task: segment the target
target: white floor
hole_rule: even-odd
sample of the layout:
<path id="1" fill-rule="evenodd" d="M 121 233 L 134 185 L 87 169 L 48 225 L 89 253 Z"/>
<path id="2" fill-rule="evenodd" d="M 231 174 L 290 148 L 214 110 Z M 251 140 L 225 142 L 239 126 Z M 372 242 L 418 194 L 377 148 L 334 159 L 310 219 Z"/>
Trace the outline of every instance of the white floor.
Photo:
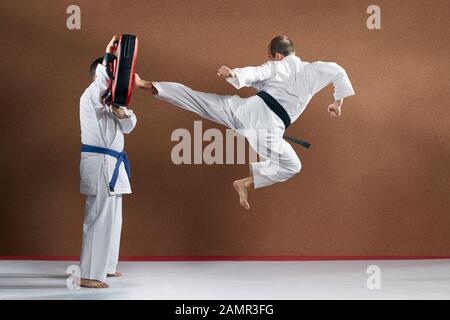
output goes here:
<path id="1" fill-rule="evenodd" d="M 0 299 L 189 299 L 193 300 L 202 299 L 272 299 L 450 299 L 450 260 L 411 260 L 407 261 L 339 261 L 303 262 L 119 262 L 119 270 L 125 275 L 121 278 L 110 279 L 110 289 L 86 289 L 70 290 L 66 288 L 66 267 L 77 262 L 17 261 L 0 261 Z M 381 271 L 381 289 L 368 289 L 367 280 L 371 275 L 366 272 L 369 265 L 377 265 Z"/>

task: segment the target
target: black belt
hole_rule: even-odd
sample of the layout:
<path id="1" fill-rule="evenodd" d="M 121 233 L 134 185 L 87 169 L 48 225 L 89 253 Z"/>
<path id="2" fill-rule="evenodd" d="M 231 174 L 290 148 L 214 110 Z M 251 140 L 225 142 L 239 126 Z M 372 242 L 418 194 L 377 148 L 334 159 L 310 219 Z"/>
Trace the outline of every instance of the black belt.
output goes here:
<path id="1" fill-rule="evenodd" d="M 290 126 L 291 122 L 289 115 L 279 102 L 272 96 L 266 92 L 265 91 L 261 91 L 256 94 L 261 98 L 262 98 L 268 107 L 282 120 L 284 124 L 286 129 Z"/>
<path id="2" fill-rule="evenodd" d="M 283 122 L 286 130 L 290 126 L 291 122 L 290 117 L 286 111 L 280 103 L 271 95 L 264 91 L 257 92 L 257 94 L 265 103 Z M 293 137 L 284 135 L 283 137 L 308 149 L 311 145 L 307 142 Z"/>

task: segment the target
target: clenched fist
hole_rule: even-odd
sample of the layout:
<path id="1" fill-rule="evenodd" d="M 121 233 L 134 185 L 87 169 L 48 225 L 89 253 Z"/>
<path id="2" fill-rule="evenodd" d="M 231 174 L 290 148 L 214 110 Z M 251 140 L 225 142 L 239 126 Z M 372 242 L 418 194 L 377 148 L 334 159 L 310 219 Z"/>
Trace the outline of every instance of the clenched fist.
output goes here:
<path id="1" fill-rule="evenodd" d="M 235 75 L 235 74 L 231 69 L 226 66 L 221 66 L 223 67 L 220 67 L 217 73 L 218 76 L 224 78 L 234 77 Z"/>
<path id="2" fill-rule="evenodd" d="M 106 52 L 109 53 L 115 53 L 116 49 L 116 45 L 119 40 L 119 37 L 116 35 L 114 35 L 108 44 L 106 48 Z"/>
<path id="3" fill-rule="evenodd" d="M 331 117 L 339 117 L 341 114 L 341 110 L 342 100 L 338 101 L 336 101 L 328 106 L 328 112 Z"/>

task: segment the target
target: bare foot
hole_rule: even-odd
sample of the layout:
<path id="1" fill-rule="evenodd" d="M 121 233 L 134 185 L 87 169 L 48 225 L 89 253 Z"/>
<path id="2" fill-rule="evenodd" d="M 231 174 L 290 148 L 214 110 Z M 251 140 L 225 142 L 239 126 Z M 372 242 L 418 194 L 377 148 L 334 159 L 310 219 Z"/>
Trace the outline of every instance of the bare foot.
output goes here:
<path id="1" fill-rule="evenodd" d="M 81 287 L 92 288 L 109 288 L 109 286 L 107 283 L 97 280 L 87 279 L 81 278 L 80 281 L 80 285 Z"/>
<path id="2" fill-rule="evenodd" d="M 239 195 L 239 199 L 240 203 L 245 209 L 249 210 L 250 208 L 250 206 L 248 200 L 248 191 L 249 187 L 244 179 L 241 180 L 237 180 L 233 182 L 233 186 L 238 193 Z"/>
<path id="3" fill-rule="evenodd" d="M 107 277 L 121 277 L 122 275 L 122 273 L 118 272 L 114 272 L 116 273 L 109 273 L 108 272 Z"/>

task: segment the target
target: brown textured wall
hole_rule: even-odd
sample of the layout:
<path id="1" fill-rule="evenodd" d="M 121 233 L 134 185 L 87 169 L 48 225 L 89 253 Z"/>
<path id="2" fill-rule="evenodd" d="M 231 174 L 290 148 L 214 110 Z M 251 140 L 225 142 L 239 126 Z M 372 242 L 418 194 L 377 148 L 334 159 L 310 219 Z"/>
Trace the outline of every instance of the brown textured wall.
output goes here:
<path id="1" fill-rule="evenodd" d="M 300 119 L 289 129 L 289 133 L 311 142 L 313 146 L 308 152 L 296 147 L 303 164 L 302 174 L 286 182 L 251 193 L 252 210 L 248 213 L 239 207 L 231 181 L 248 173 L 247 165 L 173 165 L 170 160 L 170 134 L 176 128 L 192 128 L 197 116 L 180 110 L 140 92 L 133 94 L 132 105 L 138 116 L 138 127 L 125 143 L 132 162 L 133 194 L 124 198 L 123 255 L 450 255 L 450 161 L 450 110 L 449 106 L 450 24 L 447 1 L 375 1 L 382 9 L 382 30 L 366 29 L 366 8 L 373 1 L 210 1 L 1 1 L 0 6 L 1 63 L 0 168 L 0 255 L 79 255 L 84 198 L 79 194 L 79 158 L 80 136 L 78 109 L 79 97 L 90 81 L 87 68 L 92 59 L 100 55 L 113 33 L 134 33 L 141 39 L 137 70 L 145 79 L 181 82 L 198 90 L 223 94 L 238 93 L 214 73 L 222 63 L 231 67 L 262 64 L 266 59 L 265 45 L 276 34 L 288 34 L 297 45 L 297 53 L 305 61 L 335 61 L 345 67 L 353 83 L 357 95 L 345 101 L 341 119 L 328 118 L 326 107 L 332 97 L 331 87 L 316 96 Z M 70 31 L 66 28 L 66 7 L 73 2 L 81 6 L 82 30 Z M 254 92 L 250 89 L 239 92 L 244 97 Z M 217 126 L 203 121 L 204 129 Z"/>

